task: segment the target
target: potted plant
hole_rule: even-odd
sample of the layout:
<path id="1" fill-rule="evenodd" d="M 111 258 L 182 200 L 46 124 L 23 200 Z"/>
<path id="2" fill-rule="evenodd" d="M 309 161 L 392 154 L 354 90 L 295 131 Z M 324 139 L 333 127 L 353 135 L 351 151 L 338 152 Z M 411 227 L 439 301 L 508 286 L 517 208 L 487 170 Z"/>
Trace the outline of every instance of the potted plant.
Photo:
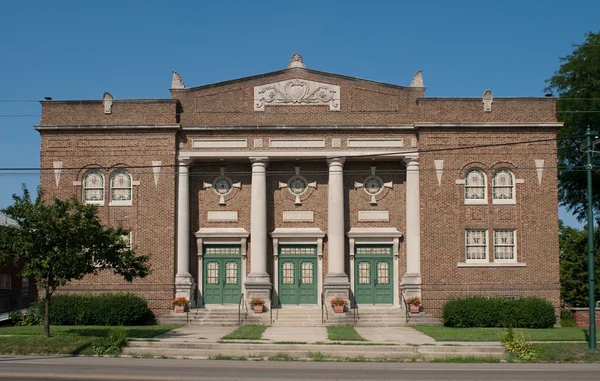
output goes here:
<path id="1" fill-rule="evenodd" d="M 419 313 L 420 311 L 421 301 L 419 297 L 410 297 L 406 299 L 406 303 L 408 304 L 411 313 Z"/>
<path id="2" fill-rule="evenodd" d="M 255 313 L 261 313 L 263 312 L 263 308 L 265 303 L 263 299 L 256 297 L 250 299 L 250 305 L 252 306 Z"/>
<path id="3" fill-rule="evenodd" d="M 333 308 L 335 313 L 343 313 L 345 307 L 348 303 L 345 299 L 339 296 L 336 296 L 330 300 L 330 303 Z"/>
<path id="4" fill-rule="evenodd" d="M 175 298 L 172 302 L 174 309 L 176 313 L 181 313 L 185 312 L 187 305 L 188 307 L 189 301 L 184 297 L 177 297 L 179 298 Z"/>

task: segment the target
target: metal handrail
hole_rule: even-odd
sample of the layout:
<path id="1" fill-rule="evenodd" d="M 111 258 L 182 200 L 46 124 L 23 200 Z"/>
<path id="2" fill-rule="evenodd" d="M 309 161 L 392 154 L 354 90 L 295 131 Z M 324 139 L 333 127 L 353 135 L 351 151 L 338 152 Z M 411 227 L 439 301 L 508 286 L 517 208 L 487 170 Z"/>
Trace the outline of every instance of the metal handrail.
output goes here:
<path id="1" fill-rule="evenodd" d="M 322 320 L 322 324 L 325 324 L 325 320 L 324 313 L 325 315 L 324 307 L 325 303 L 324 302 L 324 294 L 322 291 L 321 296 L 321 304 Z"/>
<path id="2" fill-rule="evenodd" d="M 360 321 L 359 308 L 358 304 L 354 302 L 353 308 L 354 316 L 353 315 L 354 321 L 354 325 L 356 325 L 358 321 L 359 319 Z"/>
<path id="3" fill-rule="evenodd" d="M 273 320 L 273 315 L 274 297 L 274 291 L 275 290 L 271 289 L 271 298 L 269 311 L 270 313 L 270 325 L 273 325 L 274 321 Z"/>
<path id="4" fill-rule="evenodd" d="M 404 306 L 405 314 L 405 322 L 408 323 L 410 319 L 410 313 L 408 305 L 406 301 L 405 295 L 404 294 L 402 290 L 400 293 L 401 297 L 401 301 L 403 308 Z"/>
<path id="5" fill-rule="evenodd" d="M 238 325 L 241 325 L 242 321 L 241 316 L 241 311 L 242 303 L 243 303 L 247 311 L 247 306 L 245 306 L 244 297 L 244 293 L 241 293 L 240 298 L 240 299 L 238 307 Z"/>

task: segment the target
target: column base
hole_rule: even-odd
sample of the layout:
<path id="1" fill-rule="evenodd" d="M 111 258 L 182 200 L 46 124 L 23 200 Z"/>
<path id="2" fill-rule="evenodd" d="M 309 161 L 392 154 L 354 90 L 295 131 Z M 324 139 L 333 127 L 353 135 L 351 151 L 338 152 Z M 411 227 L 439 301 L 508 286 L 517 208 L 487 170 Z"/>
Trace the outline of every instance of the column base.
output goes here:
<path id="1" fill-rule="evenodd" d="M 401 288 L 405 298 L 412 297 L 421 297 L 421 275 L 418 273 L 409 273 L 404 275 L 402 279 Z"/>
<path id="2" fill-rule="evenodd" d="M 247 278 L 245 283 L 246 293 L 246 303 L 249 303 L 250 299 L 255 298 L 259 298 L 264 300 L 266 308 L 270 308 L 271 304 L 271 291 L 273 286 L 267 273 L 250 273 Z"/>
<path id="3" fill-rule="evenodd" d="M 192 276 L 188 273 L 181 273 L 176 275 L 175 280 L 175 293 L 176 297 L 184 297 L 189 300 L 191 304 L 196 305 L 195 295 L 196 285 Z"/>
<path id="4" fill-rule="evenodd" d="M 323 286 L 324 298 L 325 304 L 328 304 L 331 299 L 338 296 L 350 301 L 350 283 L 348 279 L 348 276 L 344 273 L 339 274 L 335 273 L 330 273 L 326 275 Z"/>

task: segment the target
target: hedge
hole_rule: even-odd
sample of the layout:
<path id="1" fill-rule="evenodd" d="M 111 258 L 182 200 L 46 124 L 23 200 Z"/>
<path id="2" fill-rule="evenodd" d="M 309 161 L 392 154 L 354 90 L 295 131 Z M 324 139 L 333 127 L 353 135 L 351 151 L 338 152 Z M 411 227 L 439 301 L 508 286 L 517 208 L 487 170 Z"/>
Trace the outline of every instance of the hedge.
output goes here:
<path id="1" fill-rule="evenodd" d="M 545 328 L 553 327 L 556 323 L 555 310 L 551 303 L 544 299 L 536 298 L 524 298 L 515 300 L 500 298 L 469 297 L 447 301 L 443 309 L 443 320 L 445 326 L 454 327 L 480 327 Z"/>
<path id="2" fill-rule="evenodd" d="M 60 294 L 52 297 L 50 308 L 50 323 L 54 325 L 102 325 L 106 326 L 127 325 L 136 325 L 154 322 L 154 316 L 150 310 L 145 299 L 132 293 L 122 293 L 112 294 L 106 293 L 101 295 L 81 294 Z M 40 300 L 30 307 L 43 318 L 44 314 L 44 300 Z"/>

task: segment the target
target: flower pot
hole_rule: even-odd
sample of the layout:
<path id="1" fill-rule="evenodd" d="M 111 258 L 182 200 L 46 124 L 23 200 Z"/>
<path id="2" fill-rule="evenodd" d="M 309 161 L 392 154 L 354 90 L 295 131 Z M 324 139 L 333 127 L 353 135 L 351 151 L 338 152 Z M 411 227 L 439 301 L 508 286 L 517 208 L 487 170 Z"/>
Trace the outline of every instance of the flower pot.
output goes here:
<path id="1" fill-rule="evenodd" d="M 420 307 L 419 305 L 411 304 L 410 306 L 409 304 L 410 310 L 410 312 L 413 313 L 419 313 L 420 311 Z"/>
<path id="2" fill-rule="evenodd" d="M 185 311 L 185 306 L 180 305 L 176 305 L 175 307 L 174 305 L 174 309 L 176 313 L 184 313 Z"/>
<path id="3" fill-rule="evenodd" d="M 342 305 L 334 305 L 333 308 L 335 313 L 343 313 L 344 311 L 344 306 Z"/>
<path id="4" fill-rule="evenodd" d="M 262 313 L 263 311 L 263 305 L 254 305 L 253 308 L 254 312 L 257 313 Z"/>

